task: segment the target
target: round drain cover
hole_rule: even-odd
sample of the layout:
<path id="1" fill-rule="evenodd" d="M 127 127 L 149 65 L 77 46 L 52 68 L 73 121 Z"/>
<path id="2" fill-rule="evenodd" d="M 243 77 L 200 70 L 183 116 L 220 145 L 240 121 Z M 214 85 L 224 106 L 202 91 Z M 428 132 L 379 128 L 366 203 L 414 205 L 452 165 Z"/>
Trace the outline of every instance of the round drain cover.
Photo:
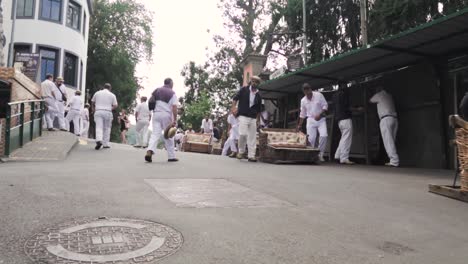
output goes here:
<path id="1" fill-rule="evenodd" d="M 115 264 L 138 263 L 151 263 L 168 256 L 177 251 L 183 243 L 183 235 L 173 228 L 159 223 L 132 219 L 110 218 L 102 218 L 96 219 L 86 218 L 60 224 L 35 235 L 25 242 L 25 253 L 34 261 L 41 263 L 64 263 L 68 264 L 77 263 L 111 263 Z"/>

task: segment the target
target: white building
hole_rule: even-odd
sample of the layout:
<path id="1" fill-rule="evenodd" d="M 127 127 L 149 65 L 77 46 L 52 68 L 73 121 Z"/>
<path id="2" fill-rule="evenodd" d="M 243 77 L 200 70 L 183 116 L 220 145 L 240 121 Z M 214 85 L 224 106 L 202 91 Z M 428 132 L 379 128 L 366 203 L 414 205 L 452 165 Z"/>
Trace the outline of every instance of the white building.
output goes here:
<path id="1" fill-rule="evenodd" d="M 85 92 L 89 20 L 92 13 L 92 0 L 16 0 L 17 6 L 14 36 L 14 53 L 40 53 L 40 66 L 37 78 L 38 82 L 44 80 L 47 73 L 52 73 L 54 77 L 61 76 L 65 79 L 65 83 L 70 93 L 77 89 Z M 7 64 L 12 29 L 13 17 L 13 0 L 2 0 L 4 22 L 3 26 L 6 43 L 4 50 L 4 63 Z"/>

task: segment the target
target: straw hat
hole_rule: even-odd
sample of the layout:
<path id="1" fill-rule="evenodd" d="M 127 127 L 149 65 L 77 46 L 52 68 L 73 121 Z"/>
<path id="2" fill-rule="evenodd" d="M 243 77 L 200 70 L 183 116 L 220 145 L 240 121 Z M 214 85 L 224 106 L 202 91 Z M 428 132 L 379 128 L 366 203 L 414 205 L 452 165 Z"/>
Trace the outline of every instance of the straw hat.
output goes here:
<path id="1" fill-rule="evenodd" d="M 62 81 L 63 82 L 64 81 L 63 77 L 58 77 L 57 76 L 56 81 Z"/>
<path id="2" fill-rule="evenodd" d="M 263 82 L 262 81 L 262 79 L 258 76 L 253 76 L 249 79 L 252 81 L 254 80 L 258 82 L 259 83 Z"/>
<path id="3" fill-rule="evenodd" d="M 164 131 L 164 138 L 167 139 L 174 137 L 177 131 L 177 129 L 171 125 L 169 125 Z"/>

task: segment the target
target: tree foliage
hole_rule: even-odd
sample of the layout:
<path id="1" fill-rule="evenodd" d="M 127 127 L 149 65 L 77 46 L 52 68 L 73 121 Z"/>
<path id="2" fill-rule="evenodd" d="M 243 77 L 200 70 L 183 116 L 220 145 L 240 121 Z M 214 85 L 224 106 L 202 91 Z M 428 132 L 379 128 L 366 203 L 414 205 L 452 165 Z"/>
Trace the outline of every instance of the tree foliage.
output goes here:
<path id="1" fill-rule="evenodd" d="M 118 0 L 114 1 L 106 0 L 96 0 L 94 3 L 94 13 L 90 23 L 89 32 L 89 36 L 86 86 L 89 91 L 90 96 L 100 89 L 104 83 L 111 83 L 112 87 L 112 92 L 116 94 L 120 108 L 130 110 L 133 106 L 136 97 L 137 91 L 141 88 L 139 79 L 135 75 L 136 64 L 142 60 L 151 58 L 153 45 L 152 38 L 152 14 L 146 10 L 143 5 L 138 3 L 134 0 Z M 118 133 L 118 126 L 114 125 L 111 138 L 115 140 Z"/>
<path id="2" fill-rule="evenodd" d="M 464 0 L 426 0 L 410 1 L 388 0 L 376 0 L 371 2 L 369 17 L 370 21 L 369 26 L 369 33 L 371 40 L 375 40 L 383 38 L 389 35 L 392 35 L 433 20 L 440 17 L 457 11 L 467 6 L 468 1 Z"/>
<path id="3" fill-rule="evenodd" d="M 313 1 L 306 1 L 306 33 L 308 41 L 307 47 L 308 49 L 308 63 L 317 62 L 330 57 L 338 53 L 344 52 L 358 47 L 360 39 L 360 17 L 359 0 L 315 0 Z M 295 32 L 299 32 L 303 30 L 303 13 L 302 0 L 289 0 L 286 10 L 286 20 L 289 30 Z M 297 46 L 302 46 L 302 39 L 295 35 L 290 35 L 289 37 Z"/>
<path id="4" fill-rule="evenodd" d="M 214 105 L 210 112 L 218 117 L 224 116 L 229 109 L 234 94 L 242 84 L 243 72 L 240 63 L 245 56 L 252 53 L 268 55 L 274 58 L 271 52 L 280 38 L 270 34 L 281 30 L 281 19 L 284 14 L 287 0 L 257 0 L 235 1 L 221 0 L 219 6 L 223 12 L 224 26 L 228 33 L 228 37 L 218 36 L 213 37 L 217 49 L 210 54 L 206 62 L 200 66 L 192 62 L 187 63 L 182 70 L 181 74 L 185 79 L 185 84 L 189 89 L 181 103 L 184 107 L 188 107 L 205 95 Z M 197 118 L 202 119 L 203 115 Z"/>
<path id="5" fill-rule="evenodd" d="M 197 130 L 201 127 L 202 118 L 210 114 L 214 104 L 206 92 L 201 92 L 199 96 L 189 104 L 184 107 L 184 111 L 181 116 L 181 126 L 187 129 L 190 128 Z"/>

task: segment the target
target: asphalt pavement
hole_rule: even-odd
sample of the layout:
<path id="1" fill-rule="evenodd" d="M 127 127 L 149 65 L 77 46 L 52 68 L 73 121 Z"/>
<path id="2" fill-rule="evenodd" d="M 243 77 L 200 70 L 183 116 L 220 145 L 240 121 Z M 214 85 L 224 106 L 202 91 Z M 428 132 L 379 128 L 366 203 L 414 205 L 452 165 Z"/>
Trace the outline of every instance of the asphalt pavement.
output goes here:
<path id="1" fill-rule="evenodd" d="M 94 150 L 94 144 L 79 144 L 72 150 L 67 159 L 58 161 L 18 163 L 0 163 L 0 264 L 35 263 L 28 256 L 28 241 L 36 234 L 68 222 L 87 218 L 98 219 L 134 219 L 155 222 L 171 227 L 183 236 L 183 242 L 177 251 L 156 262 L 165 264 L 249 263 L 372 264 L 385 263 L 468 264 L 468 204 L 433 194 L 428 193 L 428 183 L 447 184 L 451 182 L 452 172 L 444 171 L 388 168 L 373 166 L 340 166 L 336 164 L 310 165 L 275 165 L 242 161 L 219 156 L 189 153 L 177 153 L 180 162 L 168 164 L 166 153 L 158 151 L 150 164 L 144 162 L 144 150 L 113 143 L 111 149 Z M 62 263 L 79 263 L 71 261 Z"/>

